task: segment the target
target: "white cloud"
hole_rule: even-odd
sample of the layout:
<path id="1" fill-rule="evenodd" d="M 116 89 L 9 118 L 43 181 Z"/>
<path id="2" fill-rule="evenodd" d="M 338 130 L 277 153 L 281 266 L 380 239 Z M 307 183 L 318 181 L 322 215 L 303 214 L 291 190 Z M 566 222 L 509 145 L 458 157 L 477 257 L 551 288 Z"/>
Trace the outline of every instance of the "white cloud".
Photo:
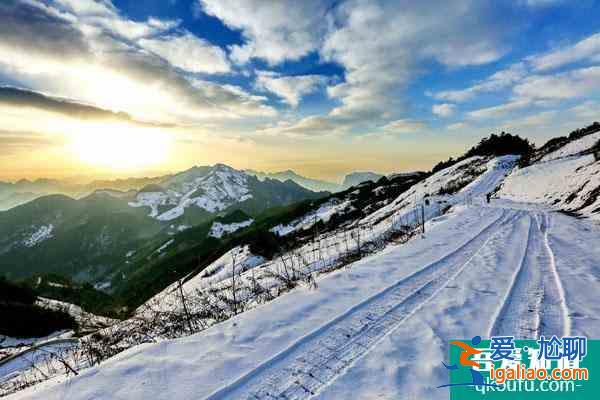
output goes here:
<path id="1" fill-rule="evenodd" d="M 299 2 L 290 0 L 272 2 L 257 0 L 198 0 L 205 12 L 220 19 L 230 28 L 241 30 L 246 43 L 231 47 L 231 59 L 242 64 L 253 58 L 259 58 L 273 65 L 289 60 L 296 60 L 313 52 L 318 52 L 324 60 L 334 62 L 342 66 L 345 71 L 344 81 L 328 88 L 328 95 L 341 104 L 330 112 L 330 116 L 340 120 L 358 118 L 384 121 L 401 114 L 404 87 L 421 72 L 422 63 L 432 61 L 451 67 L 484 64 L 499 59 L 507 50 L 503 36 L 510 31 L 497 16 L 493 16 L 493 7 L 474 0 L 459 0 L 448 4 L 430 0 L 418 2 L 404 0 L 395 2 L 356 0 L 341 2 L 313 0 Z M 279 88 L 277 95 L 292 93 L 286 88 Z M 282 96 L 291 104 L 296 103 L 296 97 Z"/>
<path id="2" fill-rule="evenodd" d="M 549 124 L 555 119 L 557 115 L 557 111 L 552 110 L 548 111 L 545 111 L 532 114 L 519 118 L 506 121 L 500 125 L 502 129 L 529 128 L 534 127 L 538 128 Z"/>
<path id="3" fill-rule="evenodd" d="M 195 79 L 190 81 L 194 88 L 199 91 L 200 95 L 216 106 L 212 112 L 216 112 L 218 116 L 230 118 L 255 117 L 273 117 L 277 115 L 277 111 L 264 103 L 267 101 L 266 97 L 254 95 L 246 91 L 242 87 L 231 85 L 223 85 L 204 80 Z"/>
<path id="4" fill-rule="evenodd" d="M 245 63 L 252 58 L 261 58 L 272 64 L 276 64 L 286 60 L 296 60 L 317 49 L 327 27 L 325 18 L 329 5 L 327 1 L 319 0 L 304 0 L 300 2 L 295 0 L 266 1 L 258 0 L 198 0 L 202 6 L 205 12 L 218 18 L 231 28 L 241 30 L 247 42 L 242 45 L 235 45 L 231 47 L 231 58 L 239 63 Z"/>
<path id="5" fill-rule="evenodd" d="M 189 124 L 209 120 L 269 117 L 276 115 L 276 111 L 265 104 L 266 98 L 249 94 L 235 87 L 203 81 L 191 81 L 176 71 L 169 62 L 139 47 L 135 41 L 125 38 L 117 32 L 99 28 L 90 23 L 98 15 L 115 15 L 115 11 L 109 7 L 94 9 L 89 2 L 74 3 L 80 8 L 69 8 L 67 2 L 59 4 L 60 8 L 32 1 L 9 6 L 0 2 L 0 72 L 11 77 L 19 85 L 52 95 L 76 100 L 114 111 L 125 111 L 138 120 L 150 120 L 168 123 Z M 143 25 L 162 26 L 155 19 Z M 163 27 L 158 27 L 156 32 L 162 32 Z M 76 10 L 83 15 L 73 14 Z"/>
<path id="6" fill-rule="evenodd" d="M 141 22 L 130 20 L 122 16 L 114 5 L 108 0 L 54 0 L 51 7 L 47 9 L 61 13 L 79 26 L 83 30 L 89 33 L 96 30 L 103 31 L 118 35 L 129 40 L 133 40 L 161 33 L 177 27 L 180 21 L 162 20 L 151 17 L 145 22 Z"/>
<path id="7" fill-rule="evenodd" d="M 283 76 L 275 73 L 264 71 L 258 71 L 257 74 L 256 84 L 259 89 L 271 92 L 282 98 L 285 102 L 294 108 L 298 106 L 302 97 L 315 91 L 324 86 L 327 81 L 326 77 L 319 75 Z"/>
<path id="8" fill-rule="evenodd" d="M 341 105 L 332 111 L 334 116 L 359 115 L 383 118 L 397 113 L 401 107 L 403 89 L 420 71 L 421 62 L 433 60 L 451 67 L 486 63 L 498 59 L 506 50 L 498 39 L 497 21 L 487 19 L 487 9 L 481 3 L 467 0 L 449 3 L 443 3 L 426 1 L 418 2 L 401 1 L 397 2 L 347 1 L 336 9 L 334 27 L 327 36 L 321 52 L 326 60 L 337 62 L 346 69 L 345 81 L 329 89 L 330 96 L 340 100 Z M 473 17 L 465 17 L 468 12 Z"/>
<path id="9" fill-rule="evenodd" d="M 159 37 L 151 39 L 140 39 L 139 44 L 144 48 L 153 52 L 168 61 L 174 66 L 193 73 L 207 73 L 211 74 L 220 73 L 226 73 L 230 71 L 230 66 L 225 53 L 221 48 L 212 45 L 208 42 L 195 36 L 188 32 L 181 35 L 172 35 Z"/>
<path id="10" fill-rule="evenodd" d="M 383 130 L 389 133 L 415 133 L 423 130 L 426 126 L 423 122 L 415 120 L 407 119 L 400 119 L 390 122 L 384 126 L 383 125 Z"/>
<path id="11" fill-rule="evenodd" d="M 565 73 L 552 75 L 535 75 L 532 71 L 544 72 L 571 64 L 583 61 L 593 62 L 600 62 L 600 33 L 596 33 L 571 46 L 566 46 L 548 53 L 529 56 L 524 61 L 512 65 L 508 68 L 497 72 L 486 79 L 472 86 L 458 90 L 452 90 L 429 94 L 436 99 L 455 102 L 462 102 L 473 99 L 478 93 L 493 92 L 513 87 L 518 96 L 532 98 L 571 98 L 591 90 L 596 87 L 595 73 L 589 68 L 587 72 L 583 69 Z M 590 84 L 590 87 L 586 90 L 585 84 Z"/>
<path id="12" fill-rule="evenodd" d="M 341 124 L 329 117 L 317 116 L 310 116 L 301 119 L 298 121 L 282 121 L 272 126 L 267 127 L 258 131 L 259 134 L 276 135 L 283 135 L 295 137 L 317 137 L 337 135 L 348 133 L 350 129 L 350 126 L 346 124 Z"/>
<path id="13" fill-rule="evenodd" d="M 470 119 L 486 119 L 503 117 L 515 111 L 531 107 L 541 107 L 546 108 L 556 106 L 562 101 L 570 99 L 583 97 L 600 91 L 600 66 L 577 69 L 560 73 L 548 75 L 533 75 L 527 76 L 526 69 L 518 69 L 512 73 L 508 73 L 511 69 L 499 72 L 505 74 L 504 79 L 498 79 L 498 73 L 479 84 L 461 91 L 449 92 L 442 92 L 432 95 L 436 98 L 459 100 L 464 100 L 473 96 L 477 93 L 495 88 L 512 87 L 512 97 L 505 103 L 472 111 L 467 114 Z"/>
<path id="14" fill-rule="evenodd" d="M 600 89 L 600 67 L 588 67 L 574 70 L 554 75 L 546 75 L 542 76 L 538 75 L 528 77 L 519 84 L 514 87 L 514 93 L 521 98 L 534 99 L 566 99 L 579 97 Z"/>
<path id="15" fill-rule="evenodd" d="M 455 105 L 446 103 L 442 103 L 444 104 L 436 104 L 432 106 L 432 110 L 433 114 L 434 114 L 441 117 L 448 117 L 452 115 L 454 113 L 455 109 Z"/>
<path id="16" fill-rule="evenodd" d="M 564 47 L 548 53 L 542 56 L 531 57 L 531 62 L 536 70 L 541 71 L 557 68 L 566 65 L 587 60 L 598 61 L 600 56 L 600 33 L 597 33 L 571 46 Z"/>
<path id="17" fill-rule="evenodd" d="M 493 92 L 511 87 L 513 85 L 522 79 L 527 75 L 527 69 L 524 63 L 516 63 L 503 70 L 498 71 L 479 83 L 465 89 L 458 90 L 444 91 L 433 94 L 433 97 L 439 100 L 443 100 L 457 102 L 463 102 L 471 99 L 478 94 L 488 92 Z"/>
<path id="18" fill-rule="evenodd" d="M 447 126 L 447 129 L 452 131 L 461 130 L 467 129 L 469 126 L 464 122 L 457 122 L 459 123 L 454 123 Z"/>
<path id="19" fill-rule="evenodd" d="M 600 120 L 600 102 L 592 100 L 587 100 L 569 109 L 567 113 L 573 114 L 580 119 L 585 120 L 592 121 L 596 121 Z"/>
<path id="20" fill-rule="evenodd" d="M 522 109 L 531 105 L 531 100 L 513 100 L 504 104 L 472 111 L 467 114 L 469 118 L 474 119 L 483 119 L 496 118 L 504 116 L 510 112 L 517 110 Z"/>

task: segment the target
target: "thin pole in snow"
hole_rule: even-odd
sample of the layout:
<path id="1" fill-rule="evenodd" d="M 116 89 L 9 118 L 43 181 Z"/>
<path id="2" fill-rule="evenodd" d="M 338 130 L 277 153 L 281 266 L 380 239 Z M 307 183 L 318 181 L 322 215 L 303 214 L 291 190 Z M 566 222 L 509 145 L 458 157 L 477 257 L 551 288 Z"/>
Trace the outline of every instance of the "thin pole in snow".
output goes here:
<path id="1" fill-rule="evenodd" d="M 425 217 L 424 206 L 425 205 L 421 204 L 421 208 L 422 224 L 422 232 L 424 235 L 425 231 Z"/>

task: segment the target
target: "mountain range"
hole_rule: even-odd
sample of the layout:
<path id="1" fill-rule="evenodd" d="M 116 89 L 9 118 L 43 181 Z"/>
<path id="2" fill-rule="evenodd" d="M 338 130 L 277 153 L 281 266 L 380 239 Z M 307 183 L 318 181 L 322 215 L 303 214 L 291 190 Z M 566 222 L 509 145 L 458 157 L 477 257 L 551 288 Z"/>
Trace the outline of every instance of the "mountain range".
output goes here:
<path id="1" fill-rule="evenodd" d="M 263 180 L 222 164 L 194 167 L 183 172 L 161 178 L 154 178 L 140 190 L 101 189 L 77 200 L 62 194 L 46 195 L 0 213 L 0 262 L 3 274 L 12 279 L 22 279 L 37 273 L 57 273 L 78 281 L 94 283 L 100 287 L 113 279 L 119 269 L 128 268 L 135 255 L 145 250 L 154 255 L 163 252 L 156 249 L 174 236 L 199 225 L 211 227 L 212 221 L 236 212 L 244 213 L 246 221 L 270 208 L 321 197 L 328 193 L 310 191 L 290 180 L 282 181 L 267 178 Z M 19 186 L 53 186 L 56 182 L 20 183 Z M 232 227 L 223 227 L 219 236 L 231 231 Z M 130 183 L 118 186 L 128 189 Z"/>
<path id="2" fill-rule="evenodd" d="M 55 194 L 62 194 L 76 199 L 85 197 L 99 190 L 115 197 L 130 197 L 138 191 L 145 188 L 147 193 L 152 185 L 166 182 L 176 176 L 200 174 L 210 167 L 200 166 L 175 174 L 169 174 L 155 177 L 129 178 L 109 180 L 96 180 L 86 183 L 74 182 L 70 180 L 50 179 L 44 178 L 33 180 L 24 179 L 14 182 L 0 182 L 0 211 L 9 209 L 46 195 Z M 384 175 L 371 172 L 354 172 L 345 176 L 341 184 L 305 177 L 291 170 L 269 173 L 248 169 L 241 171 L 249 175 L 254 176 L 263 181 L 268 178 L 283 182 L 290 180 L 304 188 L 313 191 L 322 191 L 335 192 L 343 190 L 367 180 L 375 181 Z M 173 197 L 168 201 L 173 202 Z"/>
<path id="3" fill-rule="evenodd" d="M 291 180 L 308 189 L 315 191 L 324 191 L 335 192 L 345 189 L 341 184 L 306 177 L 302 176 L 291 170 L 287 170 L 283 171 L 270 173 L 248 169 L 244 171 L 251 175 L 253 175 L 262 180 L 267 178 L 282 181 Z"/>
<path id="4" fill-rule="evenodd" d="M 117 191 L 137 190 L 147 185 L 166 179 L 169 175 L 155 177 L 132 178 L 109 180 L 96 180 L 86 183 L 78 183 L 68 180 L 50 179 L 44 178 L 33 180 L 22 179 L 13 183 L 0 181 L 0 211 L 9 209 L 46 195 L 55 194 L 62 194 L 74 198 L 82 198 L 94 192 L 94 191 L 103 189 Z"/>
<path id="5" fill-rule="evenodd" d="M 341 183 L 338 183 L 315 179 L 302 176 L 291 170 L 270 173 L 252 170 L 245 170 L 246 173 L 257 176 L 260 180 L 267 178 L 281 180 L 279 181 L 291 180 L 306 188 L 316 191 L 324 191 L 335 192 L 347 189 L 351 187 L 367 181 L 375 182 L 385 175 L 369 171 L 361 172 L 353 172 L 344 176 Z"/>

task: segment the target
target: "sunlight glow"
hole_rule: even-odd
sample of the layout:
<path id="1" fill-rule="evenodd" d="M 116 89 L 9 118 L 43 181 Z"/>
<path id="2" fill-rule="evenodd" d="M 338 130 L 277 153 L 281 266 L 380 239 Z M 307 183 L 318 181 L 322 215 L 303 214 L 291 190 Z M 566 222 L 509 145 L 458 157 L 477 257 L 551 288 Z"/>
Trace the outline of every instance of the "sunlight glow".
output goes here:
<path id="1" fill-rule="evenodd" d="M 170 136 L 155 128 L 141 128 L 120 124 L 103 124 L 99 125 L 87 125 L 82 131 L 72 135 L 71 150 L 84 162 L 97 166 L 108 167 L 112 169 L 132 169 L 157 164 L 165 160 L 167 156 L 171 142 Z"/>

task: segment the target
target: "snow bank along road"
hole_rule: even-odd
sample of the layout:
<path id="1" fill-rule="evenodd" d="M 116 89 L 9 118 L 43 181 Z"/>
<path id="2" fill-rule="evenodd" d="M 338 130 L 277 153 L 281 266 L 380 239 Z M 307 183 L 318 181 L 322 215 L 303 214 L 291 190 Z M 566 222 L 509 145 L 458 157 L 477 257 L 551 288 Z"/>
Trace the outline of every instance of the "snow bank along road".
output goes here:
<path id="1" fill-rule="evenodd" d="M 429 222 L 425 238 L 414 240 L 403 246 L 391 247 L 348 268 L 321 278 L 318 291 L 298 290 L 189 338 L 134 348 L 84 373 L 65 384 L 48 384 L 16 394 L 15 398 L 37 396 L 44 399 L 131 398 L 289 399 L 320 398 L 448 398 L 448 391 L 436 387 L 447 382 L 447 373 L 441 366 L 450 339 L 495 334 L 513 334 L 519 337 L 536 337 L 540 334 L 580 334 L 600 338 L 600 304 L 593 298 L 600 288 L 600 250 L 593 243 L 600 243 L 600 230 L 597 225 L 531 206 L 499 200 L 490 207 L 477 206 L 458 208 L 448 215 Z"/>

